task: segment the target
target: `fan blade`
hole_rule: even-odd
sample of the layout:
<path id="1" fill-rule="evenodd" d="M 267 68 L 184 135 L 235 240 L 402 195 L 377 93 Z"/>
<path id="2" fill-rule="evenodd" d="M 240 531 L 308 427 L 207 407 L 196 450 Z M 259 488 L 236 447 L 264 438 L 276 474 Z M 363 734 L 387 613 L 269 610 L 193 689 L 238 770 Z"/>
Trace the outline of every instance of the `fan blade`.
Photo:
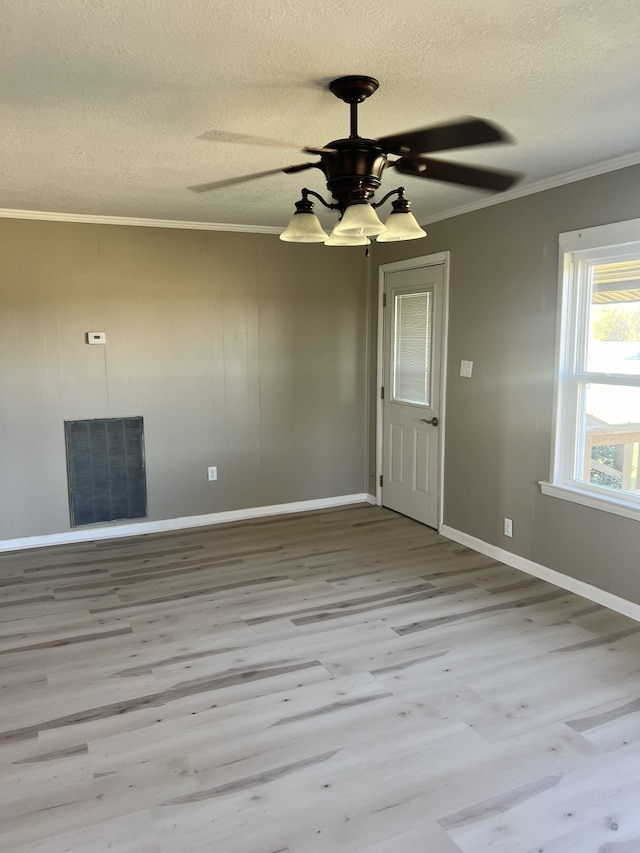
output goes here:
<path id="1" fill-rule="evenodd" d="M 335 153 L 336 149 L 329 148 L 325 147 L 311 147 L 307 146 L 302 149 L 304 153 L 316 154 L 331 153 Z"/>
<path id="2" fill-rule="evenodd" d="M 210 130 L 199 136 L 198 139 L 209 141 L 256 145 L 271 147 L 298 148 L 307 153 L 319 154 L 334 150 L 325 148 L 308 147 L 300 143 L 278 140 L 219 130 Z"/>
<path id="3" fill-rule="evenodd" d="M 287 167 L 282 168 L 281 172 L 282 171 L 287 174 L 292 174 L 303 171 L 310 168 L 321 168 L 321 163 L 317 162 L 309 163 L 298 164 Z"/>
<path id="4" fill-rule="evenodd" d="M 196 193 L 202 193 L 235 185 L 276 174 L 283 173 L 290 174 L 302 171 L 311 168 L 316 167 L 317 163 L 304 163 L 282 168 L 279 168 L 221 180 L 187 187 L 190 190 Z"/>
<path id="5" fill-rule="evenodd" d="M 265 146 L 295 148 L 303 148 L 303 145 L 291 142 L 266 138 L 220 130 L 210 130 L 197 137 L 198 139 L 219 142 L 226 142 L 240 144 L 248 144 Z"/>
<path id="6" fill-rule="evenodd" d="M 508 142 L 512 140 L 507 133 L 495 125 L 478 118 L 469 118 L 442 125 L 429 127 L 385 137 L 377 141 L 387 153 L 405 154 L 404 153 L 416 154 L 447 150 L 495 142 Z"/>
<path id="7" fill-rule="evenodd" d="M 403 157 L 392 164 L 400 173 L 412 176 L 497 191 L 503 191 L 509 188 L 522 176 L 518 174 L 485 169 L 486 168 L 438 160 L 432 158 L 410 157 Z"/>

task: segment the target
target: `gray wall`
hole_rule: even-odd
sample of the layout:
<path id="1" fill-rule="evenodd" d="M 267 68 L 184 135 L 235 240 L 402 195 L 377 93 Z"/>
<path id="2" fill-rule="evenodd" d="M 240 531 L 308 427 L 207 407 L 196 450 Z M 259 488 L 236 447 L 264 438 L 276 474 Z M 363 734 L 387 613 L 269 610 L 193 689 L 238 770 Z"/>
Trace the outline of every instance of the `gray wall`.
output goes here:
<path id="1" fill-rule="evenodd" d="M 363 252 L 283 244 L 276 236 L 0 219 L 0 540 L 67 531 L 69 524 L 63 421 L 69 419 L 142 415 L 145 423 L 149 519 L 156 520 L 364 492 L 366 485 L 367 262 Z M 86 331 L 107 331 L 107 347 L 86 345 Z M 219 482 L 206 482 L 207 465 L 218 465 Z"/>
<path id="2" fill-rule="evenodd" d="M 552 406 L 558 275 L 558 236 L 561 232 L 640 217 L 640 167 L 631 167 L 429 225 L 427 238 L 415 243 L 374 245 L 374 265 L 445 250 L 451 251 L 450 307 L 447 400 L 444 521 L 447 525 L 553 569 L 640 603 L 640 523 L 540 494 L 538 482 L 549 478 L 552 437 Z M 463 379 L 458 376 L 461 358 L 474 360 L 473 379 Z M 513 539 L 502 535 L 503 516 L 514 519 Z"/>
<path id="3" fill-rule="evenodd" d="M 367 303 L 367 263 L 361 251 L 281 244 L 277 237 L 0 219 L 0 539 L 63 532 L 69 528 L 63 429 L 64 419 L 142 414 L 145 418 L 150 520 L 362 492 L 374 488 L 373 440 L 375 435 L 375 347 L 375 301 Z M 377 288 L 377 264 L 445 250 L 451 251 L 448 407 L 446 427 L 445 523 L 482 540 L 640 603 L 640 523 L 542 495 L 537 482 L 549 475 L 559 232 L 640 217 L 640 167 L 632 167 L 430 225 L 428 239 L 405 244 L 374 244 L 369 286 Z M 90 330 L 106 330 L 107 348 L 86 346 L 83 335 Z M 472 381 L 456 375 L 462 358 L 475 361 Z M 206 482 L 206 466 L 217 463 L 221 479 L 215 485 Z M 514 539 L 502 536 L 502 517 L 514 518 Z"/>

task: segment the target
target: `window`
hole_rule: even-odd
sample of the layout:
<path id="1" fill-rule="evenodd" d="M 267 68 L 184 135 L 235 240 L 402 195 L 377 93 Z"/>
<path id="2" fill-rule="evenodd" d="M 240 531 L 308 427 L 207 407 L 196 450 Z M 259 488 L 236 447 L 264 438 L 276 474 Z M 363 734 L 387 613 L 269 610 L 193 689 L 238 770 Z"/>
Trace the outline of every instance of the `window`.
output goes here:
<path id="1" fill-rule="evenodd" d="M 396 401 L 431 406 L 430 386 L 433 314 L 433 289 L 409 292 L 395 292 L 395 319 L 392 399 Z"/>
<path id="2" fill-rule="evenodd" d="M 561 235 L 561 293 L 558 350 L 556 410 L 556 437 L 551 482 L 541 484 L 543 492 L 640 520 L 640 219 Z"/>

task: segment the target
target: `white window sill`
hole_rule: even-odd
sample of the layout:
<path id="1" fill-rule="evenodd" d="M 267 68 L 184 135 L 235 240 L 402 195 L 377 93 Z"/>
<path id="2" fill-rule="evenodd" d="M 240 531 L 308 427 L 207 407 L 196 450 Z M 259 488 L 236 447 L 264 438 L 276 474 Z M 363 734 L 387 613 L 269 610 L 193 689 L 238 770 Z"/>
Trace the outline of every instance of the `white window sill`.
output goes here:
<path id="1" fill-rule="evenodd" d="M 575 486 L 553 484 L 542 480 L 539 484 L 543 494 L 569 501 L 575 503 L 635 520 L 640 520 L 640 506 L 634 502 L 628 501 L 621 497 L 600 495 Z"/>

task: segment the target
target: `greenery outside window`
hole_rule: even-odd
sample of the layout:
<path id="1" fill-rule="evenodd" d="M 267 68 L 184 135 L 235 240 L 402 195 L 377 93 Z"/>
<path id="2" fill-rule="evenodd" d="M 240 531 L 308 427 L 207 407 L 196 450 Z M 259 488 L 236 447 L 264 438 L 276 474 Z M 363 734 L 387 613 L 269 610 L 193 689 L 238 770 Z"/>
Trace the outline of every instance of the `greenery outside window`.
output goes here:
<path id="1" fill-rule="evenodd" d="M 550 482 L 541 484 L 542 492 L 640 520 L 640 219 L 561 235 L 560 243 L 561 289 L 559 311 L 555 444 Z"/>

